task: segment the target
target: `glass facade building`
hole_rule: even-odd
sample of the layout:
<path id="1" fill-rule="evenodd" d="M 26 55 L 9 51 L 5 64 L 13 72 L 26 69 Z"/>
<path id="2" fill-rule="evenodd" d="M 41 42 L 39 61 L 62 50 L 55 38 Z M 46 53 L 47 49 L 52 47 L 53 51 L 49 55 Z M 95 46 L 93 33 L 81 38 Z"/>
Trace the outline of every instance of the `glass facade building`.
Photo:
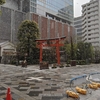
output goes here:
<path id="1" fill-rule="evenodd" d="M 66 21 L 70 23 L 73 22 L 73 0 L 6 0 L 6 4 L 5 2 L 4 6 L 15 10 L 19 10 L 28 13 L 26 12 L 30 12 L 34 13 L 33 12 L 43 16 L 49 17 L 53 19 L 62 20 L 64 20 L 65 23 Z"/>
<path id="2" fill-rule="evenodd" d="M 41 15 L 44 16 L 55 18 L 57 16 L 59 20 L 60 18 L 68 21 L 71 22 L 73 22 L 73 0 L 30 0 L 30 12 L 33 12 Z"/>

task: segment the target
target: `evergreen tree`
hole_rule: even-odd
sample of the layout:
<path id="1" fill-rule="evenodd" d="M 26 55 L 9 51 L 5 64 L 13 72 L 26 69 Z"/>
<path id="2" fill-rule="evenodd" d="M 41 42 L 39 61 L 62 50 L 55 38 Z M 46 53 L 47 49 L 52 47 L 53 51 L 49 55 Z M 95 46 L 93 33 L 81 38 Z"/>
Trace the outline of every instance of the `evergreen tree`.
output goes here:
<path id="1" fill-rule="evenodd" d="M 0 0 L 0 5 L 4 4 L 5 2 L 5 0 Z"/>
<path id="2" fill-rule="evenodd" d="M 18 53 L 19 51 L 21 55 L 26 56 L 27 56 L 28 60 L 28 62 L 32 63 L 32 62 L 36 63 L 35 62 L 34 60 L 40 58 L 38 57 L 39 55 L 39 51 L 36 47 L 36 41 L 35 41 L 39 36 L 39 29 L 37 23 L 33 21 L 26 20 L 22 22 L 19 28 L 18 33 L 18 39 L 19 41 L 17 47 Z"/>
<path id="3" fill-rule="evenodd" d="M 70 37 L 71 39 L 71 60 L 74 60 L 74 50 L 72 37 Z"/>
<path id="4" fill-rule="evenodd" d="M 5 0 L 0 0 L 0 5 L 3 5 L 5 2 Z M 2 12 L 1 11 L 0 9 L 0 16 Z"/>

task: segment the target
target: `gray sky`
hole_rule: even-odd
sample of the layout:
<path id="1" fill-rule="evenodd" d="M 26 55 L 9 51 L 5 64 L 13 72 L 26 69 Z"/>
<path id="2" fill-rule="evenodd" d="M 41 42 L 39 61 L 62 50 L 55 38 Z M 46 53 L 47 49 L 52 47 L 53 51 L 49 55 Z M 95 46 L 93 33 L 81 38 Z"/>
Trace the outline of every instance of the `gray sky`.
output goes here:
<path id="1" fill-rule="evenodd" d="M 81 11 L 82 9 L 81 5 L 82 5 L 89 2 L 91 0 L 74 0 L 74 17 L 77 17 L 81 15 Z"/>

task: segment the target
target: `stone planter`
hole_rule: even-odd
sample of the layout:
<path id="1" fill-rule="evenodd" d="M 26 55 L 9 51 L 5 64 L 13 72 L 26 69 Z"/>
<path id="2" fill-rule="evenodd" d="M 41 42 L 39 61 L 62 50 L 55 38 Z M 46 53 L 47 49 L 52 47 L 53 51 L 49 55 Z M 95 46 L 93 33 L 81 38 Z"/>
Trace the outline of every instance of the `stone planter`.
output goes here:
<path id="1" fill-rule="evenodd" d="M 22 67 L 27 67 L 27 62 L 22 61 L 24 62 L 20 63 L 22 64 Z"/>
<path id="2" fill-rule="evenodd" d="M 49 69 L 49 65 L 48 62 L 41 62 L 40 65 L 40 70 L 45 69 Z"/>
<path id="3" fill-rule="evenodd" d="M 71 66 L 76 66 L 76 60 L 71 60 L 70 63 Z"/>

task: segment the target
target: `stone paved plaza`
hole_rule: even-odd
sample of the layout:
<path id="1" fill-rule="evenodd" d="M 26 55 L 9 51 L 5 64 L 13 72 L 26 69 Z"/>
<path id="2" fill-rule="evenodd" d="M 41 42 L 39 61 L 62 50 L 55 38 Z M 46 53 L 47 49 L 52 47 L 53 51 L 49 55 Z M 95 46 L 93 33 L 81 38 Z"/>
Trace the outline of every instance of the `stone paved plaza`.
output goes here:
<path id="1" fill-rule="evenodd" d="M 29 66 L 26 67 L 28 68 L 24 68 L 20 66 L 8 65 L 1 64 L 0 67 L 0 100 L 6 100 L 5 97 L 6 99 L 7 88 L 10 87 L 11 91 L 12 99 L 15 100 L 74 100 L 71 98 L 67 98 L 66 95 L 66 90 L 69 89 L 69 82 L 71 78 L 75 77 L 80 75 L 87 74 L 94 72 L 99 72 L 100 70 L 100 66 L 99 64 L 93 65 L 95 64 L 87 65 L 79 65 L 71 67 L 67 67 L 61 68 L 52 69 L 50 66 L 49 69 L 41 70 L 39 69 L 39 65 Z M 100 100 L 99 93 L 100 91 L 98 90 L 95 91 L 92 91 L 96 94 L 94 95 L 90 95 L 88 97 L 87 95 L 88 99 L 84 99 L 84 97 L 83 97 L 79 100 Z M 89 99 L 90 98 L 92 99 Z"/>

